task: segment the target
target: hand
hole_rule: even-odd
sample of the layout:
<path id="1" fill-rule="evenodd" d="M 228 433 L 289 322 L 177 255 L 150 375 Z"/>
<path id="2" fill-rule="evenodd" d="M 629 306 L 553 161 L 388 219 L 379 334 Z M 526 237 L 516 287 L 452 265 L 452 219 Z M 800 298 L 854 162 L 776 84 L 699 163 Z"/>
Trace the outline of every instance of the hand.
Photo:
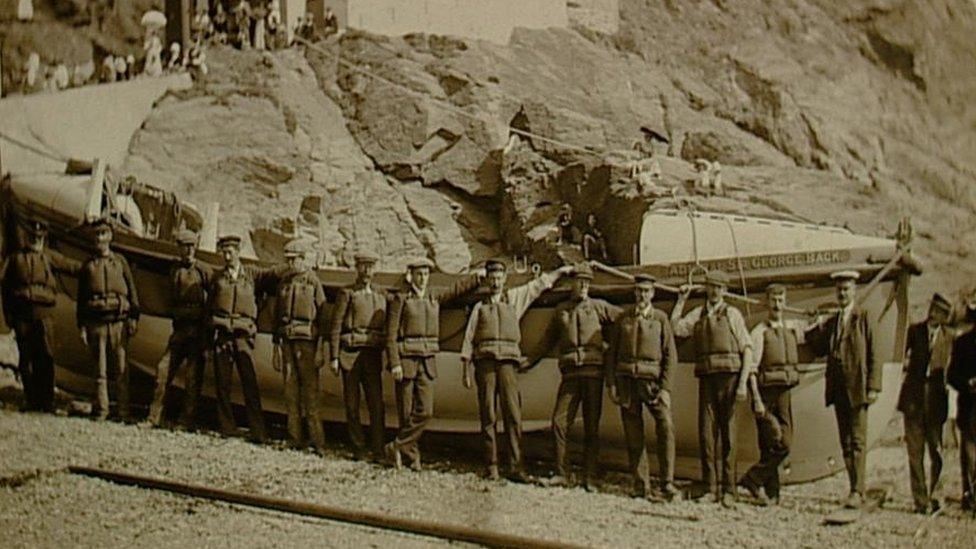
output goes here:
<path id="1" fill-rule="evenodd" d="M 687 300 L 691 293 L 693 289 L 693 285 L 685 283 L 687 284 L 682 284 L 679 288 L 679 299 L 683 300 Z"/>
<path id="2" fill-rule="evenodd" d="M 332 359 L 330 363 L 330 369 L 333 375 L 338 375 L 340 371 L 340 364 L 338 359 Z"/>
<path id="3" fill-rule="evenodd" d="M 656 403 L 660 403 L 669 408 L 671 404 L 670 394 L 669 390 L 662 389 L 658 393 L 657 397 L 655 401 Z"/>
<path id="4" fill-rule="evenodd" d="M 869 390 L 867 394 L 867 404 L 869 405 L 874 404 L 877 400 L 879 395 L 879 391 L 875 390 Z"/>
<path id="5" fill-rule="evenodd" d="M 473 378 L 472 369 L 470 363 L 464 360 L 463 365 L 462 384 L 465 389 L 471 389 L 473 386 Z"/>
<path id="6" fill-rule="evenodd" d="M 609 394 L 611 401 L 615 404 L 619 405 L 620 403 L 619 393 L 616 384 L 608 381 L 607 383 L 609 388 Z"/>
<path id="7" fill-rule="evenodd" d="M 86 347 L 89 345 L 89 339 L 88 341 L 87 331 L 85 328 L 81 328 L 80 333 L 81 339 L 83 343 Z"/>
<path id="8" fill-rule="evenodd" d="M 402 367 L 398 365 L 391 368 L 391 373 L 395 381 L 402 381 L 403 377 L 403 371 Z"/>
<path id="9" fill-rule="evenodd" d="M 737 402 L 744 402 L 747 398 L 748 394 L 746 385 L 741 385 L 736 389 L 735 397 Z"/>
<path id="10" fill-rule="evenodd" d="M 562 266 L 557 269 L 557 273 L 562 276 L 571 274 L 576 268 L 572 265 L 567 264 Z"/>
<path id="11" fill-rule="evenodd" d="M 126 323 L 126 333 L 128 337 L 134 336 L 137 331 L 138 327 L 138 319 L 128 319 Z"/>
<path id="12" fill-rule="evenodd" d="M 518 370 L 519 373 L 526 373 L 537 365 L 541 358 L 534 359 L 522 358 L 519 365 Z"/>
<path id="13" fill-rule="evenodd" d="M 763 416 L 766 412 L 766 408 L 762 400 L 757 398 L 753 402 L 753 411 L 756 416 Z"/>

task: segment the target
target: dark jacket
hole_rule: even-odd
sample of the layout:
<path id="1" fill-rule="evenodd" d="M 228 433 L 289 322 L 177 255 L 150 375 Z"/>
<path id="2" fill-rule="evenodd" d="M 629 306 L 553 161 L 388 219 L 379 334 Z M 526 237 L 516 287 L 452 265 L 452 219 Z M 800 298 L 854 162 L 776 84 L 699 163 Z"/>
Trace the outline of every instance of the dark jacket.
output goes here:
<path id="1" fill-rule="evenodd" d="M 330 335 L 330 350 L 333 359 L 340 359 L 341 366 L 345 369 L 352 369 L 353 361 L 343 359 L 343 351 L 350 351 L 354 352 L 363 348 L 383 348 L 386 342 L 387 293 L 375 287 L 371 287 L 368 295 L 362 282 L 343 289 L 339 294 L 332 315 Z"/>
<path id="2" fill-rule="evenodd" d="M 907 335 L 906 349 L 909 356 L 898 400 L 898 410 L 906 414 L 926 413 L 925 415 L 937 421 L 945 421 L 947 414 L 947 393 L 945 389 L 945 363 L 941 367 L 931 364 L 933 357 L 937 360 L 950 354 L 952 342 L 950 328 L 944 326 L 942 329 L 948 338 L 940 338 L 935 341 L 935 345 L 946 345 L 944 349 L 934 349 L 929 345 L 930 331 L 927 321 L 910 325 Z"/>
<path id="3" fill-rule="evenodd" d="M 946 375 L 947 383 L 958 392 L 960 401 L 971 401 L 976 400 L 976 389 L 969 384 L 976 376 L 976 325 L 973 328 L 959 336 L 954 341 L 950 363 Z"/>
<path id="4" fill-rule="evenodd" d="M 873 334 L 874 326 L 866 310 L 856 308 L 852 311 L 849 323 L 845 333 L 837 335 L 839 312 L 812 330 L 809 336 L 811 347 L 818 356 L 827 356 L 825 400 L 827 406 L 833 405 L 840 391 L 844 391 L 852 407 L 866 406 L 868 390 L 881 391 L 882 387 L 883 364 L 877 348 L 877 342 Z"/>

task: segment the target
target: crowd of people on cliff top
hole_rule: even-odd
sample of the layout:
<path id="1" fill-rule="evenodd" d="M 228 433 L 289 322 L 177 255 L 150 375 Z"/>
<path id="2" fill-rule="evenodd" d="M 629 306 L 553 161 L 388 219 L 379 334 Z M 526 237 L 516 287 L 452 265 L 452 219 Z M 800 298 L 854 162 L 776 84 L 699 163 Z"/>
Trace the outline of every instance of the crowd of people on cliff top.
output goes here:
<path id="1" fill-rule="evenodd" d="M 203 43 L 228 44 L 240 49 L 275 50 L 296 45 L 297 39 L 313 41 L 338 33 L 338 20 L 330 8 L 326 8 L 320 24 L 317 23 L 313 13 L 309 12 L 297 19 L 290 34 L 286 31 L 284 19 L 279 0 L 242 0 L 227 11 L 219 1 L 212 10 L 201 8 L 196 11 L 192 21 L 193 32 Z"/>

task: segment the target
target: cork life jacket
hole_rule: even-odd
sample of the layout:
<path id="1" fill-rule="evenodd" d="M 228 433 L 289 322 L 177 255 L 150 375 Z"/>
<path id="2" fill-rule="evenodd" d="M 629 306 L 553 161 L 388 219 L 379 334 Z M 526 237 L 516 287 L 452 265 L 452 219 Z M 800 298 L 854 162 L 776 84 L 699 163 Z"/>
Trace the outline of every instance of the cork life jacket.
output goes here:
<path id="1" fill-rule="evenodd" d="M 290 339 L 312 339 L 318 336 L 316 322 L 318 315 L 318 304 L 316 300 L 318 285 L 314 274 L 309 272 L 304 272 L 296 274 L 278 285 L 277 304 L 277 322 L 279 334 Z"/>
<path id="2" fill-rule="evenodd" d="M 483 301 L 478 310 L 473 341 L 475 359 L 489 359 L 511 361 L 519 361 L 522 355 L 520 347 L 521 333 L 517 311 L 513 305 L 503 298 L 500 302 L 494 303 L 487 300 Z"/>
<path id="3" fill-rule="evenodd" d="M 100 316 L 122 317 L 130 312 L 129 290 L 125 280 L 124 269 L 121 257 L 116 254 L 112 253 L 106 257 L 99 257 L 93 258 L 86 262 L 82 268 L 80 281 L 87 286 L 88 301 L 83 305 L 88 311 Z"/>
<path id="4" fill-rule="evenodd" d="M 661 363 L 663 356 L 662 340 L 664 332 L 664 324 L 653 309 L 651 314 L 646 317 L 642 316 L 635 310 L 622 317 L 618 325 L 618 347 L 616 351 L 616 371 L 618 375 L 645 378 L 658 378 L 661 373 Z"/>
<path id="5" fill-rule="evenodd" d="M 57 282 L 49 259 L 44 253 L 31 250 L 22 250 L 13 256 L 12 261 L 13 285 L 12 294 L 21 304 L 25 305 L 49 307 L 55 305 L 57 290 Z"/>
<path id="6" fill-rule="evenodd" d="M 202 268 L 197 264 L 188 265 L 179 265 L 171 271 L 171 282 L 173 293 L 172 313 L 175 320 L 201 320 L 205 315 L 207 301 L 206 278 Z"/>
<path id="7" fill-rule="evenodd" d="M 383 294 L 374 290 L 367 293 L 364 288 L 351 291 L 349 304 L 342 322 L 340 341 L 345 348 L 352 349 L 358 349 L 368 347 L 382 347 L 385 334 L 386 310 L 386 299 Z"/>
<path id="8" fill-rule="evenodd" d="M 598 312 L 590 299 L 585 299 L 569 309 L 569 307 L 558 310 L 556 321 L 562 334 L 561 345 L 559 351 L 559 363 L 561 368 L 576 367 L 587 365 L 600 365 L 603 361 L 604 344 L 600 319 Z"/>
<path id="9" fill-rule="evenodd" d="M 721 373 L 735 373 L 740 371 L 742 365 L 739 344 L 732 330 L 728 314 L 728 307 L 725 303 L 713 314 L 709 316 L 704 308 L 699 319 L 694 328 L 694 336 L 697 352 L 697 362 L 695 368 L 695 375 L 700 376 Z"/>
<path id="10" fill-rule="evenodd" d="M 242 266 L 239 276 L 236 280 L 232 279 L 226 270 L 220 272 L 213 280 L 210 290 L 210 303 L 211 321 L 214 327 L 222 331 L 235 332 L 256 333 L 256 322 L 258 310 L 256 303 L 254 280 Z"/>
<path id="11" fill-rule="evenodd" d="M 796 332 L 781 325 L 775 328 L 767 326 L 763 333 L 764 343 L 763 351 L 757 375 L 757 381 L 760 385 L 769 386 L 784 386 L 791 387 L 797 385 L 799 381 L 799 375 L 796 367 L 799 361 L 798 356 L 798 344 Z"/>
<path id="12" fill-rule="evenodd" d="M 403 307 L 400 321 L 398 337 L 398 345 L 401 356 L 427 358 L 435 355 L 439 350 L 439 303 L 428 294 L 423 297 L 416 296 L 412 292 L 408 292 L 403 298 Z"/>

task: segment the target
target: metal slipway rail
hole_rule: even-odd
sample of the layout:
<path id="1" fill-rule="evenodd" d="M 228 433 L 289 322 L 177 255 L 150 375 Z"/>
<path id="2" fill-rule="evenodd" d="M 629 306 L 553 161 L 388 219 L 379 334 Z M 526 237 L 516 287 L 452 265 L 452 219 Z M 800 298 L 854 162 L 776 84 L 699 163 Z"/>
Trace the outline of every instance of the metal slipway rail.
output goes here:
<path id="1" fill-rule="evenodd" d="M 474 528 L 462 525 L 391 516 L 387 514 L 305 502 L 270 496 L 223 489 L 208 486 L 178 482 L 166 479 L 84 466 L 71 466 L 67 469 L 74 474 L 96 478 L 119 484 L 166 491 L 193 497 L 244 505 L 298 515 L 308 516 L 454 541 L 466 542 L 496 548 L 522 548 L 535 549 L 580 548 L 584 546 L 555 541 L 525 537 L 501 532 Z"/>

